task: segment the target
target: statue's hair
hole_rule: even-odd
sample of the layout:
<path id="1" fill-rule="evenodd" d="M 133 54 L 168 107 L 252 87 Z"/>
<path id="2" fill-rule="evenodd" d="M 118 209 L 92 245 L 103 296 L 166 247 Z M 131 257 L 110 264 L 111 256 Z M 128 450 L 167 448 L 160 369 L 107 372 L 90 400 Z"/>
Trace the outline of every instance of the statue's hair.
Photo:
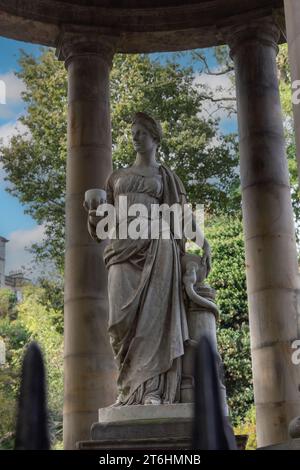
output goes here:
<path id="1" fill-rule="evenodd" d="M 147 114 L 143 112 L 137 112 L 133 117 L 132 122 L 132 126 L 135 124 L 139 123 L 143 125 L 149 132 L 157 143 L 160 143 L 161 140 L 163 135 L 161 124 L 156 120 Z"/>

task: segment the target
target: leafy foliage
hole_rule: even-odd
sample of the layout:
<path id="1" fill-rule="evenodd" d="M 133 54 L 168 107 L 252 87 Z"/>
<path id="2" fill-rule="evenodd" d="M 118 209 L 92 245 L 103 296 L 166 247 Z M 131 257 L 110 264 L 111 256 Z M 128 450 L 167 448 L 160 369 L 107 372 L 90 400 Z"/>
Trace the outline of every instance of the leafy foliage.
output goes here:
<path id="1" fill-rule="evenodd" d="M 27 112 L 18 119 L 27 130 L 25 134 L 21 133 L 12 137 L 9 146 L 3 149 L 2 158 L 10 183 L 8 191 L 16 197 L 27 206 L 26 212 L 30 214 L 39 224 L 44 224 L 46 235 L 45 241 L 41 246 L 35 245 L 33 248 L 39 259 L 47 258 L 56 260 L 58 267 L 62 270 L 62 261 L 64 250 L 64 209 L 65 187 L 66 147 L 67 119 L 67 90 L 66 73 L 62 64 L 55 60 L 52 52 L 44 52 L 39 61 L 22 51 L 20 59 L 20 72 L 16 74 L 26 84 L 26 90 L 23 94 L 23 99 L 26 104 Z"/>
<path id="2" fill-rule="evenodd" d="M 6 352 L 6 363 L 0 367 L 0 449 L 13 448 L 15 426 L 15 412 L 16 402 L 19 384 L 20 360 L 24 346 L 29 341 L 29 334 L 21 323 L 17 320 L 10 320 L 10 315 L 0 318 L 0 337 L 4 340 Z"/>
<path id="3" fill-rule="evenodd" d="M 21 364 L 25 349 L 28 343 L 33 340 L 37 341 L 41 347 L 44 355 L 46 368 L 48 388 L 48 400 L 50 420 L 50 429 L 53 445 L 56 446 L 61 441 L 62 425 L 63 379 L 63 338 L 55 323 L 57 317 L 61 317 L 63 313 L 58 314 L 49 302 L 45 305 L 40 301 L 48 296 L 43 287 L 26 286 L 23 290 L 23 299 L 17 306 L 15 319 L 11 320 L 9 315 L 0 319 L 0 336 L 4 339 L 6 347 L 6 364 L 0 368 L 0 428 L 2 439 L 0 439 L 0 448 L 12 448 L 15 428 L 15 414 L 16 402 L 18 394 Z"/>
<path id="4" fill-rule="evenodd" d="M 169 62 L 165 65 L 150 60 L 148 56 L 118 55 L 115 60 L 111 76 L 112 132 L 114 148 L 113 159 L 115 167 L 126 166 L 134 161 L 134 152 L 131 140 L 131 119 L 136 111 L 144 111 L 159 119 L 163 127 L 164 137 L 160 147 L 158 157 L 174 170 L 183 181 L 191 202 L 205 204 L 208 210 L 223 210 L 233 203 L 231 197 L 231 189 L 238 184 L 238 178 L 235 171 L 237 164 L 237 143 L 234 135 L 223 137 L 218 135 L 217 120 L 210 119 L 204 120 L 201 116 L 203 101 L 201 88 L 195 84 L 195 73 L 191 67 L 183 67 L 176 63 Z M 126 75 L 126 80 L 121 79 Z"/>
<path id="5" fill-rule="evenodd" d="M 206 235 L 210 241 L 213 255 L 213 267 L 209 277 L 209 283 L 218 291 L 216 300 L 220 308 L 221 314 L 218 332 L 218 341 L 220 352 L 224 362 L 227 392 L 229 404 L 234 422 L 240 417 L 244 416 L 253 402 L 252 378 L 247 297 L 243 232 L 241 219 L 235 217 L 221 216 L 220 218 L 210 220 L 206 230 Z"/>
<path id="6" fill-rule="evenodd" d="M 0 317 L 3 317 L 8 316 L 13 317 L 15 313 L 15 308 L 17 301 L 17 297 L 16 295 L 11 289 L 7 288 L 1 288 L 0 291 Z"/>
<path id="7" fill-rule="evenodd" d="M 49 388 L 49 407 L 54 412 L 62 410 L 62 360 L 63 356 L 62 345 L 62 335 L 57 331 L 55 326 L 52 321 L 55 316 L 52 307 L 43 305 L 40 300 L 44 294 L 42 288 L 33 286 L 29 286 L 24 289 L 24 298 L 18 307 L 18 319 L 28 332 L 31 340 L 37 341 L 40 345 L 44 353 L 48 375 L 48 383 L 52 385 Z"/>
<path id="8" fill-rule="evenodd" d="M 64 295 L 63 279 L 59 277 L 55 279 L 52 278 L 50 279 L 46 277 L 41 277 L 38 281 L 38 285 L 41 287 L 39 301 L 42 305 L 46 307 L 51 322 L 55 328 L 58 333 L 63 334 L 64 327 L 63 322 Z"/>
<path id="9" fill-rule="evenodd" d="M 256 450 L 257 448 L 256 431 L 256 411 L 255 406 L 252 406 L 247 413 L 243 422 L 240 421 L 238 425 L 236 426 L 234 430 L 236 435 L 247 435 L 248 437 L 246 447 L 245 451 L 246 450 Z"/>

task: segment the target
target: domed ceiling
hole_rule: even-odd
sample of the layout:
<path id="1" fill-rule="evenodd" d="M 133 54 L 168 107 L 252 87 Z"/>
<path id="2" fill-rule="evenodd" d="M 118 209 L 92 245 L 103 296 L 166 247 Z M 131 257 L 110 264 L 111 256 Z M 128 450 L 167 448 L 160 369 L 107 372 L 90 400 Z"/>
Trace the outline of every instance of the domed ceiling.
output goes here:
<path id="1" fill-rule="evenodd" d="M 118 48 L 119 52 L 143 52 L 180 50 L 217 45 L 224 43 L 224 33 L 234 25 L 246 23 L 252 19 L 270 16 L 283 8 L 283 0 L 191 0 L 185 1 L 165 0 L 11 0 L 0 0 L 0 35 L 16 39 L 52 46 L 56 46 L 62 27 L 80 27 L 119 37 Z"/>

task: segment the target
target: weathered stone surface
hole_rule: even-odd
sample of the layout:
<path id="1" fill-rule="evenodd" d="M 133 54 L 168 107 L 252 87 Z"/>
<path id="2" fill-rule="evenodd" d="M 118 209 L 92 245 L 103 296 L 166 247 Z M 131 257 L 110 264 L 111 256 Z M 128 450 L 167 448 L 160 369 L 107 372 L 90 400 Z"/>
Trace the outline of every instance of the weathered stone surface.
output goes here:
<path id="1" fill-rule="evenodd" d="M 86 38 L 92 50 L 85 49 L 84 53 L 76 48 L 77 38 L 74 38 L 74 49 L 68 36 L 66 46 L 63 50 L 63 57 L 66 61 L 68 72 L 68 145 L 67 172 L 66 213 L 65 294 L 65 358 L 64 441 L 66 450 L 73 448 L 78 439 L 88 439 L 91 424 L 97 419 L 97 411 L 99 407 L 109 405 L 115 396 L 116 371 L 107 333 L 107 312 L 108 308 L 107 289 L 107 276 L 102 257 L 104 246 L 100 246 L 90 239 L 86 224 L 86 216 L 83 205 L 85 191 L 103 184 L 111 170 L 111 143 L 109 97 L 109 71 L 110 65 L 106 55 L 97 54 L 91 44 L 90 37 Z"/>
<path id="2" fill-rule="evenodd" d="M 92 440 L 104 440 L 115 439 L 119 440 L 148 439 L 157 439 L 164 437 L 171 439 L 183 440 L 187 439 L 187 442 L 190 442 L 192 435 L 192 420 L 182 419 L 182 420 L 174 418 L 167 420 L 157 418 L 156 420 L 146 421 L 134 421 L 119 423 L 109 423 L 105 424 L 99 423 L 93 425 L 91 432 Z M 148 405 L 152 407 L 157 405 Z"/>
<path id="3" fill-rule="evenodd" d="M 284 0 L 230 0 L 217 0 L 213 1 L 193 0 L 185 1 L 171 0 L 151 1 L 153 0 L 135 1 L 130 0 L 110 3 L 106 0 L 96 2 L 92 1 L 56 1 L 54 9 L 51 0 L 0 0 L 0 29 L 2 35 L 16 39 L 44 44 L 51 46 L 56 46 L 59 37 L 61 25 L 66 25 L 79 28 L 87 28 L 110 35 L 114 35 L 119 38 L 117 51 L 122 52 L 143 52 L 180 50 L 217 45 L 225 42 L 222 30 L 226 30 L 237 24 L 246 24 L 252 19 L 271 16 L 275 9 L 282 9 Z"/>
<path id="4" fill-rule="evenodd" d="M 100 446 L 105 442 L 112 441 L 112 445 L 116 448 L 126 446 L 135 448 L 143 443 L 143 445 L 150 449 L 154 445 L 159 445 L 161 449 L 167 446 L 176 446 L 173 448 L 184 448 L 189 449 L 192 435 L 193 404 L 174 404 L 172 405 L 137 405 L 105 408 L 99 410 L 99 423 L 95 423 L 92 427 L 91 432 L 91 437 L 92 441 L 98 441 Z"/>
<path id="5" fill-rule="evenodd" d="M 138 406 L 140 405 L 107 408 L 99 410 L 99 422 L 93 425 L 91 431 L 91 440 L 77 443 L 77 448 L 82 449 L 162 449 L 179 450 L 190 449 L 191 445 L 193 426 L 193 404 L 175 404 L 173 405 L 150 405 Z M 241 449 L 245 448 L 247 436 L 236 436 L 238 447 Z"/>
<path id="6" fill-rule="evenodd" d="M 293 439 L 299 439 L 300 437 L 300 416 L 299 416 L 295 418 L 289 423 L 289 436 Z"/>
<path id="7" fill-rule="evenodd" d="M 153 421 L 168 419 L 183 419 L 188 420 L 193 418 L 193 409 L 194 405 L 190 403 L 183 403 L 185 404 L 177 403 L 179 404 L 163 405 L 138 405 L 114 407 L 108 407 L 99 409 L 99 423 L 104 424 L 118 422 L 141 420 L 144 421 Z"/>
<path id="8" fill-rule="evenodd" d="M 148 450 L 187 450 L 191 449 L 193 423 L 192 425 L 192 420 L 183 419 L 179 420 L 178 419 L 160 420 L 159 419 L 150 421 L 130 422 L 105 424 L 95 423 L 92 429 L 92 440 L 77 443 L 77 448 L 81 450 L 118 450 L 122 449 L 131 450 L 137 449 Z M 236 437 L 237 445 L 239 450 L 244 450 L 246 445 L 248 436 L 241 435 Z"/>
<path id="9" fill-rule="evenodd" d="M 287 450 L 300 450 L 300 440 L 299 438 L 297 439 L 292 439 L 285 442 L 279 443 L 279 444 L 262 447 L 261 447 L 257 450 L 280 450 L 278 451 Z"/>

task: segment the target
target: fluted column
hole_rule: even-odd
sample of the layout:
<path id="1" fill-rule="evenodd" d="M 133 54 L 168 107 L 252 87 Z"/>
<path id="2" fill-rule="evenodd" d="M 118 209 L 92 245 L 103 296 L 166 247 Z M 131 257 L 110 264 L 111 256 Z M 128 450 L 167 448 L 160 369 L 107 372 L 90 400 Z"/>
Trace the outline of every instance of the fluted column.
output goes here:
<path id="1" fill-rule="evenodd" d="M 230 39 L 231 53 L 235 63 L 240 149 L 240 164 L 246 260 L 247 284 L 249 307 L 253 372 L 255 400 L 257 413 L 257 429 L 258 445 L 263 446 L 284 441 L 288 439 L 288 425 L 291 419 L 300 414 L 300 368 L 292 363 L 292 342 L 299 337 L 299 279 L 288 169 L 287 163 L 277 75 L 276 59 L 279 30 L 270 22 L 265 21 L 244 26 L 235 30 Z"/>
<path id="2" fill-rule="evenodd" d="M 109 92 L 109 75 L 113 54 L 113 40 L 92 34 L 64 33 L 61 39 L 58 56 L 64 60 L 68 73 L 68 147 L 67 170 L 66 213 L 65 293 L 65 329 L 64 372 L 65 376 L 64 407 L 64 449 L 73 449 L 77 441 L 89 439 L 91 424 L 97 421 L 98 408 L 107 406 L 114 401 L 116 394 L 116 371 L 107 332 L 108 303 L 107 290 L 107 274 L 102 257 L 103 247 L 91 239 L 87 230 L 87 215 L 83 208 L 84 192 L 91 188 L 103 188 L 107 177 L 112 170 L 111 149 L 111 134 Z"/>
<path id="3" fill-rule="evenodd" d="M 292 82 L 300 81 L 300 4 L 299 0 L 284 0 L 286 27 L 290 65 Z M 300 103 L 293 105 L 294 115 L 294 124 L 297 152 L 298 170 L 298 177 L 300 182 Z M 299 91 L 299 82 L 296 87 Z M 296 94 L 299 101 L 299 93 Z"/>

